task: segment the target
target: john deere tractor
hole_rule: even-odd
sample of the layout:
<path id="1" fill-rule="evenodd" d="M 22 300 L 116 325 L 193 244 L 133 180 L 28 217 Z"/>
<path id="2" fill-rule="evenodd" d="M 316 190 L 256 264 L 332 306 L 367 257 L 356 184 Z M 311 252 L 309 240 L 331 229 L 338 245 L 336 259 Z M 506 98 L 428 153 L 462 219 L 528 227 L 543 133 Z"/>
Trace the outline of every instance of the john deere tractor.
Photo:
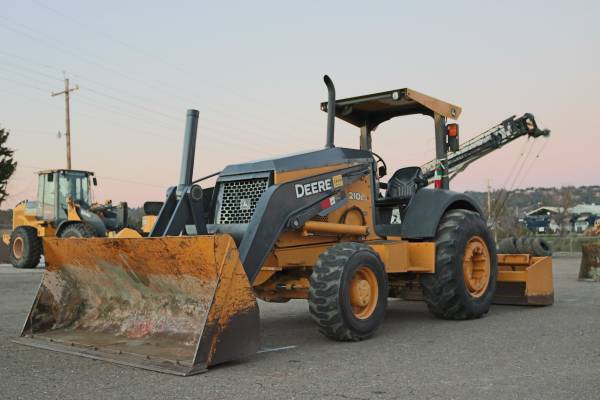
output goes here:
<path id="1" fill-rule="evenodd" d="M 479 205 L 467 195 L 449 190 L 449 154 L 459 151 L 458 125 L 447 121 L 459 118 L 462 108 L 407 88 L 336 100 L 333 82 L 325 76 L 329 101 L 320 105 L 328 120 L 325 149 L 227 166 L 219 172 L 214 186 L 201 187 L 193 175 L 199 111 L 188 110 L 179 182 L 167 190 L 147 237 L 45 238 L 46 269 L 34 304 L 17 341 L 27 345 L 180 375 L 196 374 L 214 365 L 250 356 L 258 351 L 261 332 L 257 299 L 282 303 L 292 299 L 307 299 L 307 309 L 320 333 L 337 341 L 360 341 L 373 336 L 384 320 L 388 297 L 423 300 L 434 317 L 456 320 L 475 319 L 486 315 L 492 303 L 546 305 L 553 303 L 552 258 L 521 254 L 499 254 Z M 420 167 L 398 165 L 388 178 L 386 162 L 373 151 L 373 130 L 388 119 L 421 113 L 432 117 L 437 159 L 431 189 L 426 175 Z M 360 129 L 357 148 L 334 147 L 334 121 L 338 118 Z M 532 116 L 521 121 L 528 134 L 538 136 L 538 128 Z M 398 342 L 411 340 L 402 329 L 395 333 Z M 406 143 L 398 138 L 398 149 Z"/>
<path id="2" fill-rule="evenodd" d="M 12 234 L 3 234 L 3 242 L 9 246 L 9 255 L 11 264 L 16 268 L 35 268 L 39 263 L 43 250 L 42 237 L 98 237 L 111 236 L 125 227 L 127 219 L 127 203 L 120 203 L 114 206 L 110 200 L 103 204 L 93 203 L 92 198 L 91 185 L 98 185 L 93 172 L 77 170 L 56 169 L 38 172 L 38 192 L 36 201 L 23 200 L 13 209 Z"/>

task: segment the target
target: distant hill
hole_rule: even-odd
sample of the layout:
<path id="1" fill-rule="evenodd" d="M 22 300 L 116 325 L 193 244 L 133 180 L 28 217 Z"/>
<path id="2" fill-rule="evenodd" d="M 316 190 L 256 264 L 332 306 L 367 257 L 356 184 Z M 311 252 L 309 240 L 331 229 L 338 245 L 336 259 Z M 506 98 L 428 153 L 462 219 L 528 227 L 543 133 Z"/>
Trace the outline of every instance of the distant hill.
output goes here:
<path id="1" fill-rule="evenodd" d="M 535 187 L 514 190 L 507 196 L 507 192 L 502 190 L 493 190 L 491 196 L 493 205 L 497 201 L 502 202 L 506 198 L 504 207 L 515 211 L 519 214 L 532 210 L 541 206 L 562 206 L 565 201 L 565 193 L 569 193 L 569 198 L 570 205 L 583 204 L 600 204 L 600 186 L 587 186 L 552 188 L 533 188 Z M 478 201 L 484 210 L 487 208 L 487 192 L 468 191 L 467 193 Z"/>

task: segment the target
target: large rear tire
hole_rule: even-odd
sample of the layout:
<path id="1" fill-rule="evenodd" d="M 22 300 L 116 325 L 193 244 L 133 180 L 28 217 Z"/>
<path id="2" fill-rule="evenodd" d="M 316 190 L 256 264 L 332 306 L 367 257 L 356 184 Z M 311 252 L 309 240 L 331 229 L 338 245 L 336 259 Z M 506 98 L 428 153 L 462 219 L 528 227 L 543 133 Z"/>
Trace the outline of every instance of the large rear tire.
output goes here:
<path id="1" fill-rule="evenodd" d="M 503 239 L 499 242 L 498 249 L 498 253 L 503 254 L 514 254 L 518 253 L 518 250 L 516 244 L 517 238 L 513 237 L 510 237 Z"/>
<path id="2" fill-rule="evenodd" d="M 420 279 L 423 290 L 423 295 L 430 312 L 439 318 L 459 320 L 479 318 L 488 312 L 495 291 L 497 271 L 497 256 L 494 242 L 483 218 L 477 213 L 466 210 L 451 210 L 444 215 L 438 227 L 436 239 L 436 272 L 432 274 L 422 274 Z"/>
<path id="3" fill-rule="evenodd" d="M 62 238 L 85 238 L 92 237 L 96 236 L 95 231 L 88 225 L 84 223 L 78 223 L 74 223 L 69 225 L 63 229 L 59 236 Z"/>
<path id="4" fill-rule="evenodd" d="M 376 252 L 364 244 L 347 242 L 335 245 L 320 255 L 310 278 L 309 301 L 309 310 L 313 319 L 317 324 L 320 332 L 329 338 L 340 341 L 356 341 L 370 338 L 383 322 L 387 305 L 388 286 L 387 277 L 384 266 Z"/>
<path id="5" fill-rule="evenodd" d="M 534 238 L 531 243 L 531 246 L 533 251 L 533 255 L 538 257 L 551 256 L 552 254 L 552 249 L 549 243 L 544 240 L 543 238 Z"/>
<path id="6" fill-rule="evenodd" d="M 37 229 L 27 226 L 19 226 L 12 232 L 9 247 L 9 255 L 10 263 L 16 268 L 23 269 L 21 268 L 30 269 L 38 266 L 43 250 L 42 241 L 37 235 Z"/>

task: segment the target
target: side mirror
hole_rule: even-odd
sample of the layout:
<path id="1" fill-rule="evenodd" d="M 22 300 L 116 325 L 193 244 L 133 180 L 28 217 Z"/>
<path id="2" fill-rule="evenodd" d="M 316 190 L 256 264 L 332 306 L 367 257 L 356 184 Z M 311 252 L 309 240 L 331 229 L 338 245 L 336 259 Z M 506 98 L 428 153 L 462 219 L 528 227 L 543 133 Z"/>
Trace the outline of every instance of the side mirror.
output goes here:
<path id="1" fill-rule="evenodd" d="M 47 181 L 49 182 L 53 182 L 54 178 L 53 180 L 54 175 L 55 174 L 51 173 L 47 175 Z"/>
<path id="2" fill-rule="evenodd" d="M 378 171 L 378 175 L 380 178 L 386 176 L 387 174 L 387 169 L 386 167 L 382 165 L 383 166 L 379 166 Z"/>
<path id="3" fill-rule="evenodd" d="M 95 177 L 93 177 L 92 180 L 94 186 L 97 186 L 97 178 Z"/>

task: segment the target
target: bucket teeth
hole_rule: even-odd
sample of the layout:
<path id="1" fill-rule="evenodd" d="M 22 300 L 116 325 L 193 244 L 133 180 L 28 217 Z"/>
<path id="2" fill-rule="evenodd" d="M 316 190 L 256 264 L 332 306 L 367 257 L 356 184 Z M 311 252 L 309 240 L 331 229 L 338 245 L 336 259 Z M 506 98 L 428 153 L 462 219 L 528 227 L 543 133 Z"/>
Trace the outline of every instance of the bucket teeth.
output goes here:
<path id="1" fill-rule="evenodd" d="M 34 303 L 18 342 L 45 348 L 159 371 L 185 375 L 200 372 L 212 365 L 250 356 L 259 349 L 259 314 L 255 296 L 241 263 L 234 241 L 227 235 L 151 238 L 128 238 L 44 239 L 46 270 Z"/>

